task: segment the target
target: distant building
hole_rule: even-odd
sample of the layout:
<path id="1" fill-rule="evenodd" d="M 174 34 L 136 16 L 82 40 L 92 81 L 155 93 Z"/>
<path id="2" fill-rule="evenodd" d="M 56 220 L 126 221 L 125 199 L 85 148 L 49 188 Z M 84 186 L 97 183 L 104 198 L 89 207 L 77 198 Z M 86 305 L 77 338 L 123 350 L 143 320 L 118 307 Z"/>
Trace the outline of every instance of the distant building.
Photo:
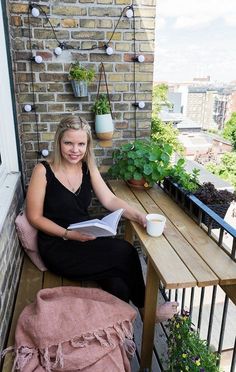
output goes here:
<path id="1" fill-rule="evenodd" d="M 204 87 L 189 87 L 188 95 L 187 108 L 187 117 L 198 123 L 202 125 L 202 129 L 206 130 L 212 128 L 216 128 L 216 123 L 214 119 L 215 100 L 216 94 L 217 96 L 217 91 L 213 90 L 209 90 L 208 88 Z"/>

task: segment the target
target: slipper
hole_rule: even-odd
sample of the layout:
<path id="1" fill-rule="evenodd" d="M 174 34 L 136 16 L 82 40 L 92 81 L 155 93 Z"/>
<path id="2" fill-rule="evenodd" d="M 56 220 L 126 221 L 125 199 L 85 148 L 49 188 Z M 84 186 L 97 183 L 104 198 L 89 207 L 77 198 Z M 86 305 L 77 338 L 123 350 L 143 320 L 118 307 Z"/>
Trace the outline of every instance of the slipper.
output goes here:
<path id="1" fill-rule="evenodd" d="M 156 314 L 156 322 L 162 322 L 172 318 L 178 311 L 179 302 L 165 302 L 165 303 L 159 306 L 158 306 Z"/>

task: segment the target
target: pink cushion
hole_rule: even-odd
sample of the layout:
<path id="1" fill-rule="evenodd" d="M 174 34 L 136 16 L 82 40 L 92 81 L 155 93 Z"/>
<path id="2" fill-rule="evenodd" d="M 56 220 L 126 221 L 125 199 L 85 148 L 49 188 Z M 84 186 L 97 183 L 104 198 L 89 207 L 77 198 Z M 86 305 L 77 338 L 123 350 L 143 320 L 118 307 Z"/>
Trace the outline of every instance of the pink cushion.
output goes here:
<path id="1" fill-rule="evenodd" d="M 46 271 L 47 269 L 42 261 L 42 260 L 38 252 L 37 235 L 37 229 L 34 228 L 28 221 L 24 211 L 22 211 L 16 218 L 15 223 L 18 236 L 18 237 L 25 252 L 38 269 L 42 271 Z"/>

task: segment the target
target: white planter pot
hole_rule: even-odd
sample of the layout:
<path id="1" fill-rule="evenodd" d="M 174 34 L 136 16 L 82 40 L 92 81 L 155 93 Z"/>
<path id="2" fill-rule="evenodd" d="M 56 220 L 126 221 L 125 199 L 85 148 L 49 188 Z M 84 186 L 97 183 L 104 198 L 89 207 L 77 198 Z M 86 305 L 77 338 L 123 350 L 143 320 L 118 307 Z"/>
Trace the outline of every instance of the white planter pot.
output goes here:
<path id="1" fill-rule="evenodd" d="M 99 139 L 105 140 L 109 140 L 112 138 L 114 130 L 114 127 L 112 119 L 111 114 L 105 114 L 103 115 L 96 115 L 95 122 L 95 128 L 96 134 Z"/>
<path id="2" fill-rule="evenodd" d="M 84 97 L 88 96 L 88 85 L 86 81 L 81 81 L 71 80 L 72 88 L 73 88 L 73 92 L 75 97 Z"/>

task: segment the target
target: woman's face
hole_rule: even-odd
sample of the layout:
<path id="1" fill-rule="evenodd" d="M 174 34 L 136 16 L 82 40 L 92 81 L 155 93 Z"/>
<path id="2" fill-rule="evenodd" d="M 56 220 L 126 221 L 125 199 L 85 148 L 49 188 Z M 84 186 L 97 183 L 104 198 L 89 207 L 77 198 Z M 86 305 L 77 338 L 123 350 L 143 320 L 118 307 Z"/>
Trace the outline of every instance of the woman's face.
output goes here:
<path id="1" fill-rule="evenodd" d="M 67 129 L 69 130 L 65 131 L 61 139 L 60 145 L 62 158 L 71 163 L 75 164 L 82 160 L 86 152 L 87 146 L 87 135 L 85 131 L 83 130 Z"/>

